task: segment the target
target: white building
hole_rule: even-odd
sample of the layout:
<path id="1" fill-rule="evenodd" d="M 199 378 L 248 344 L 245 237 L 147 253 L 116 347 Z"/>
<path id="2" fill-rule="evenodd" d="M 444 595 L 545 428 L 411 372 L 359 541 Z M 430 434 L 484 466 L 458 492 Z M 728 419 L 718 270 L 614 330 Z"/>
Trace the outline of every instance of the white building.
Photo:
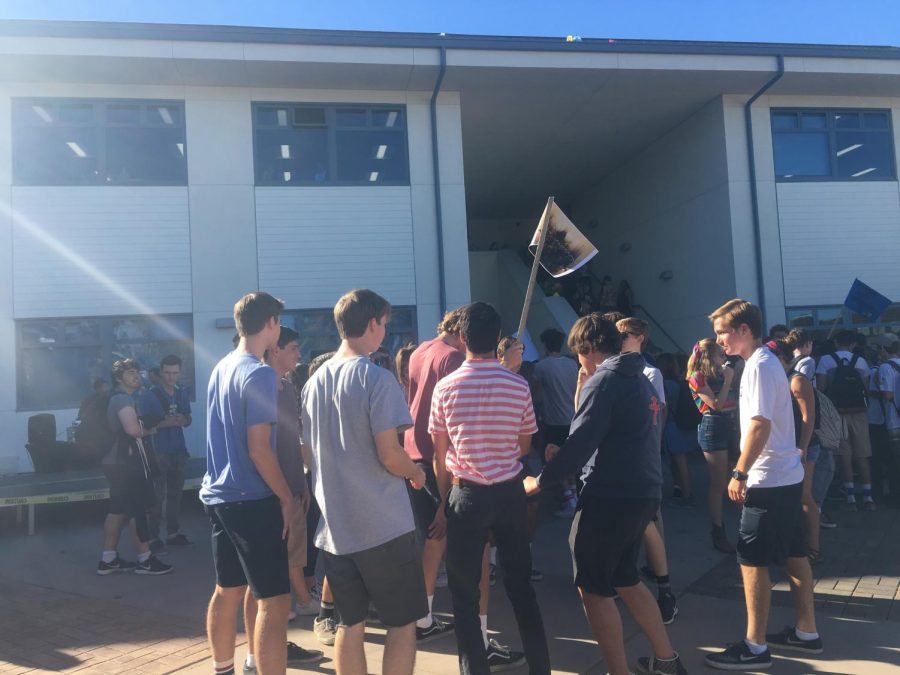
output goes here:
<path id="1" fill-rule="evenodd" d="M 212 27 L 50 22 L 1 22 L 0 27 L 0 424 L 4 440 L 0 457 L 18 457 L 20 471 L 30 468 L 24 448 L 27 418 L 36 412 L 55 412 L 60 436 L 74 417 L 79 401 L 118 355 L 136 355 L 146 366 L 172 350 L 189 359 L 188 376 L 200 390 L 189 435 L 193 454 L 203 454 L 205 382 L 215 361 L 231 346 L 231 305 L 245 292 L 261 288 L 283 299 L 305 342 L 304 357 L 333 346 L 332 305 L 349 287 L 370 286 L 396 305 L 391 342 L 429 338 L 442 311 L 476 298 L 497 303 L 510 330 L 516 323 L 527 269 L 519 256 L 550 194 L 600 249 L 592 273 L 629 281 L 638 302 L 670 336 L 654 336 L 661 348 L 687 347 L 708 331 L 707 312 L 734 295 L 762 302 L 768 323 L 827 324 L 835 315 L 854 320 L 840 305 L 855 276 L 892 298 L 900 299 L 900 194 L 893 120 L 900 112 L 900 50 L 890 48 L 477 37 Z M 575 314 L 561 298 L 537 298 L 530 332 L 552 323 L 567 328 Z M 891 307 L 882 322 L 900 321 L 900 307 Z"/>

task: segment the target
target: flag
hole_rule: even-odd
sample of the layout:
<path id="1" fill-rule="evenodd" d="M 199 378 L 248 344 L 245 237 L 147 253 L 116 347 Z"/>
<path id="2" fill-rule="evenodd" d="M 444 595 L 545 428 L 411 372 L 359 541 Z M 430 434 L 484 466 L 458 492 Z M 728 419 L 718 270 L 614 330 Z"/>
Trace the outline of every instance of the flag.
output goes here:
<path id="1" fill-rule="evenodd" d="M 847 296 L 844 302 L 845 306 L 857 314 L 867 317 L 872 322 L 876 321 L 885 310 L 891 303 L 891 300 L 876 291 L 858 279 L 855 279 Z"/>
<path id="2" fill-rule="evenodd" d="M 546 209 L 541 219 L 548 229 L 540 263 L 554 278 L 559 278 L 577 270 L 591 260 L 598 252 L 588 239 L 584 236 L 555 203 L 555 201 L 548 204 L 549 214 Z M 541 226 L 539 225 L 533 236 L 528 249 L 535 256 L 541 236 Z"/>

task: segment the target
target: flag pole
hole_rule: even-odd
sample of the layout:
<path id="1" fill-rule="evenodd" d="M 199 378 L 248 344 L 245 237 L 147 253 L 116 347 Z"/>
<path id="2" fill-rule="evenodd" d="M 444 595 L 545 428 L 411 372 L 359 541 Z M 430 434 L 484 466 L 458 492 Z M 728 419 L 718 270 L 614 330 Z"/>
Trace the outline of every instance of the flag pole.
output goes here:
<path id="1" fill-rule="evenodd" d="M 842 312 L 834 321 L 828 334 L 826 340 L 830 340 L 832 338 L 839 323 L 843 318 Z"/>
<path id="2" fill-rule="evenodd" d="M 518 328 L 516 335 L 518 340 L 522 341 L 532 299 L 534 288 L 542 254 L 546 240 L 551 210 L 555 200 L 554 196 L 549 196 L 547 203 L 538 226 L 540 230 L 540 235 L 538 245 L 534 256 L 534 260 L 527 288 L 522 312 Z"/>

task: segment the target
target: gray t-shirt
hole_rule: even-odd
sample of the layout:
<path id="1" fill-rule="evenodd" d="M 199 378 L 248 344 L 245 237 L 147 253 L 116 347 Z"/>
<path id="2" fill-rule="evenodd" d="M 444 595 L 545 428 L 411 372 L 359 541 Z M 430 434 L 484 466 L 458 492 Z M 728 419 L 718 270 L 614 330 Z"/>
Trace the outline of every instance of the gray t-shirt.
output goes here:
<path id="1" fill-rule="evenodd" d="M 392 373 L 360 357 L 333 358 L 322 365 L 304 387 L 301 396 L 302 433 L 304 442 L 310 446 L 313 458 L 312 477 L 313 493 L 322 513 L 315 539 L 315 546 L 332 554 L 347 555 L 373 548 L 414 530 L 414 521 L 405 480 L 389 473 L 379 461 L 374 435 L 390 429 L 404 430 L 414 424 L 399 384 Z"/>
<path id="2" fill-rule="evenodd" d="M 577 382 L 579 367 L 575 360 L 564 356 L 548 356 L 541 360 L 535 365 L 533 379 L 540 384 L 540 399 L 543 424 L 559 426 L 569 426 L 574 416 L 574 398 Z"/>
<path id="3" fill-rule="evenodd" d="M 107 423 L 109 428 L 115 435 L 111 448 L 103 458 L 101 463 L 105 465 L 116 464 L 123 464 L 125 459 L 120 459 L 118 451 L 118 442 L 124 430 L 118 415 L 119 411 L 127 407 L 136 408 L 135 400 L 133 396 L 116 387 L 110 398 L 107 409 Z"/>
<path id="4" fill-rule="evenodd" d="M 278 393 L 278 408 L 276 428 L 275 448 L 281 470 L 290 490 L 295 497 L 301 496 L 305 492 L 306 484 L 303 461 L 300 446 L 300 432 L 299 409 L 293 384 L 286 380 L 282 380 L 281 384 L 282 388 Z"/>

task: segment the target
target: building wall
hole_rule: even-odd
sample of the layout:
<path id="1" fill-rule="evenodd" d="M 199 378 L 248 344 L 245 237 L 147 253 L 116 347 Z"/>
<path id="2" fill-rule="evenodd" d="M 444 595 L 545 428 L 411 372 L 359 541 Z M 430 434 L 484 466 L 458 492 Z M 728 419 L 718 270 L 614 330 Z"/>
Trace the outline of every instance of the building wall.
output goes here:
<path id="1" fill-rule="evenodd" d="M 710 331 L 706 314 L 735 293 L 735 264 L 730 254 L 718 255 L 709 252 L 732 251 L 730 202 L 726 159 L 723 102 L 717 99 L 653 142 L 604 179 L 591 191 L 575 202 L 570 215 L 575 223 L 598 222 L 597 228 L 584 232 L 600 250 L 591 267 L 598 276 L 611 275 L 614 281 L 627 280 L 634 292 L 636 302 L 643 305 L 685 349 Z M 660 280 L 660 273 L 671 270 L 673 276 L 670 281 Z"/>
<path id="2" fill-rule="evenodd" d="M 416 305 L 420 339 L 432 336 L 440 315 L 434 175 L 431 150 L 430 93 L 261 89 L 226 87 L 29 84 L 0 85 L 0 129 L 9 130 L 11 99 L 20 96 L 184 100 L 189 186 L 172 188 L 76 187 L 48 188 L 12 187 L 10 132 L 0 132 L 0 429 L 5 440 L 0 458 L 17 457 L 20 472 L 31 468 L 24 448 L 28 413 L 16 411 L 16 319 L 30 317 L 134 315 L 153 313 L 192 313 L 195 348 L 195 379 L 198 391 L 193 424 L 187 431 L 189 448 L 195 456 L 205 453 L 205 385 L 217 360 L 230 349 L 233 328 L 216 328 L 217 320 L 230 318 L 234 301 L 249 290 L 264 289 L 284 298 L 289 309 L 332 307 L 339 295 L 355 286 L 370 286 L 398 305 Z M 339 103 L 401 103 L 407 106 L 410 185 L 402 187 L 255 188 L 254 184 L 251 101 L 293 101 Z M 453 307 L 470 301 L 459 95 L 448 91 L 437 99 L 445 265 L 451 279 L 447 286 L 447 305 Z M 54 410 L 60 437 L 76 415 L 76 409 Z"/>

